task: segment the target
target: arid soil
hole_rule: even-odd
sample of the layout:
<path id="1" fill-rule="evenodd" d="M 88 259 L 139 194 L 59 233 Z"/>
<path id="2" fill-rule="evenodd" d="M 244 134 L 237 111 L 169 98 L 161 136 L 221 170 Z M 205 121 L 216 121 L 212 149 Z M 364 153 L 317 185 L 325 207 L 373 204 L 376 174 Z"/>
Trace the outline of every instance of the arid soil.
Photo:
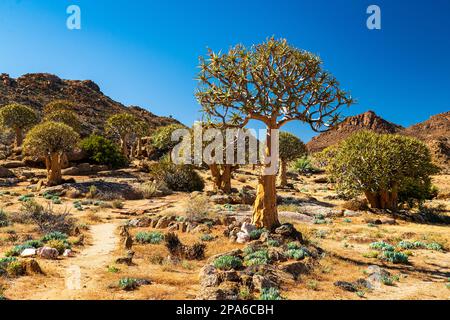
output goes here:
<path id="1" fill-rule="evenodd" d="M 344 201 L 336 198 L 331 186 L 324 182 L 323 175 L 290 177 L 295 189 L 278 191 L 284 197 L 293 197 L 301 200 L 301 205 L 283 204 L 279 206 L 281 222 L 292 222 L 305 239 L 323 249 L 324 253 L 311 273 L 301 275 L 297 281 L 284 284 L 281 288 L 281 295 L 288 299 L 449 299 L 450 263 L 450 226 L 424 223 L 417 223 L 396 219 L 394 224 L 390 224 L 392 217 L 386 214 L 377 214 L 366 211 L 352 211 L 352 214 L 331 216 L 323 223 L 317 223 L 317 219 L 307 219 L 299 212 L 315 210 L 334 210 L 341 213 Z M 195 299 L 200 289 L 199 272 L 210 256 L 246 246 L 230 241 L 223 233 L 226 227 L 218 224 L 212 227 L 209 233 L 217 238 L 206 243 L 206 257 L 202 260 L 170 262 L 165 244 L 140 244 L 135 241 L 133 245 L 134 256 L 132 265 L 117 264 L 116 259 L 124 256 L 125 251 L 119 228 L 127 221 L 145 216 L 166 215 L 185 216 L 190 197 L 189 193 L 175 193 L 167 196 L 141 200 L 125 200 L 123 209 L 90 206 L 84 211 L 73 210 L 74 199 L 62 197 L 62 203 L 53 205 L 55 211 L 69 209 L 80 224 L 86 225 L 84 245 L 74 247 L 74 257 L 61 257 L 57 260 L 36 259 L 45 274 L 16 277 L 0 277 L 0 286 L 4 287 L 3 295 L 9 299 Z M 370 242 L 383 241 L 395 244 L 403 240 L 433 242 L 441 244 L 444 250 L 438 251 L 423 249 L 412 250 L 408 264 L 395 264 L 368 257 Z M 368 265 L 378 265 L 391 273 L 397 279 L 390 285 L 382 284 L 378 287 L 364 292 L 348 292 L 333 284 L 337 281 L 353 281 L 364 278 Z M 9 249 L 28 235 L 34 238 L 40 237 L 34 225 L 16 223 L 0 229 L 0 258 Z M 0 196 L 1 205 L 6 212 L 18 212 L 21 205 L 17 196 L 30 192 L 27 181 L 14 186 L 0 188 L 16 194 Z M 210 217 L 220 215 L 221 210 L 228 210 L 238 217 L 250 215 L 251 206 L 222 206 L 211 203 Z M 238 189 L 245 185 L 256 186 L 256 175 L 249 169 L 240 171 L 234 175 L 233 186 Z M 123 291 L 116 284 L 123 278 L 136 278 L 150 281 L 133 291 Z M 129 183 L 134 175 L 145 178 L 145 174 L 130 169 L 109 178 L 122 183 Z M 449 214 L 450 207 L 449 198 L 444 198 L 427 202 L 427 208 L 439 208 L 441 214 Z M 441 175 L 434 178 L 434 183 L 440 188 L 440 194 L 448 195 L 450 187 L 450 176 Z M 177 232 L 181 241 L 187 244 L 198 242 L 202 232 Z M 156 229 L 149 227 L 137 227 L 128 229 L 132 236 L 141 231 L 158 231 L 166 233 L 167 229 Z M 89 182 L 96 177 L 74 177 L 79 182 Z M 43 203 L 48 201 L 36 195 L 36 201 Z M 373 224 L 372 220 L 386 221 L 381 224 Z M 207 190 L 212 188 L 208 180 Z M 16 236 L 11 238 L 12 230 Z"/>

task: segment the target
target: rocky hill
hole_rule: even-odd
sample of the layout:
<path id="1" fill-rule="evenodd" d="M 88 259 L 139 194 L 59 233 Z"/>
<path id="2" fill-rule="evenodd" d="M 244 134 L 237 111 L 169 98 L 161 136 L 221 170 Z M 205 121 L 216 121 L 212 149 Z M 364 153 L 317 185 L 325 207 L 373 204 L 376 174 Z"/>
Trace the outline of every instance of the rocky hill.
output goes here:
<path id="1" fill-rule="evenodd" d="M 404 129 L 403 127 L 387 121 L 378 116 L 372 111 L 368 111 L 359 115 L 348 117 L 338 125 L 328 131 L 321 134 L 315 137 L 309 142 L 307 144 L 308 149 L 311 153 L 318 152 L 331 145 L 335 144 L 351 135 L 355 132 L 366 129 L 379 133 L 397 133 Z"/>
<path id="2" fill-rule="evenodd" d="M 445 172 L 450 172 L 450 112 L 443 113 L 433 116 L 427 121 L 406 128 L 387 121 L 378 116 L 372 111 L 368 111 L 362 114 L 348 117 L 341 123 L 330 130 L 315 137 L 307 144 L 308 150 L 313 153 L 318 152 L 329 146 L 337 143 L 357 131 L 365 129 L 380 133 L 402 134 L 415 137 L 426 143 L 430 148 L 435 162 L 443 168 Z"/>
<path id="3" fill-rule="evenodd" d="M 423 122 L 409 127 L 403 130 L 401 133 L 407 135 L 415 137 L 425 142 L 429 146 L 434 158 L 436 162 L 448 172 L 450 172 L 450 111 L 444 113 L 438 114 Z"/>
<path id="4" fill-rule="evenodd" d="M 83 124 L 82 135 L 86 135 L 95 131 L 102 131 L 106 120 L 110 116 L 118 113 L 129 112 L 141 119 L 145 119 L 151 128 L 179 122 L 171 118 L 157 116 L 142 108 L 135 106 L 127 107 L 103 94 L 97 84 L 89 80 L 65 80 L 51 74 L 39 73 L 34 74 L 26 74 L 16 79 L 12 78 L 7 74 L 0 74 L 0 106 L 13 102 L 20 103 L 30 106 L 40 112 L 47 103 L 55 100 L 62 99 L 71 101 L 76 104 L 74 111 L 78 114 Z"/>

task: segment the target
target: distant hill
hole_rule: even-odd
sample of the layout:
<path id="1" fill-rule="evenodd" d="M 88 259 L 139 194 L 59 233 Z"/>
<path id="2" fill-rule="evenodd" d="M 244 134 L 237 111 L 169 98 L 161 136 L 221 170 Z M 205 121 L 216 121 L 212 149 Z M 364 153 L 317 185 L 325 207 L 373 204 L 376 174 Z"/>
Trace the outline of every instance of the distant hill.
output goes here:
<path id="1" fill-rule="evenodd" d="M 409 127 L 403 130 L 401 133 L 407 135 L 415 137 L 425 142 L 429 146 L 431 151 L 436 162 L 448 172 L 450 172 L 450 111 L 444 113 L 438 114 L 425 121 Z"/>
<path id="2" fill-rule="evenodd" d="M 366 129 L 379 133 L 397 133 L 404 129 L 403 127 L 387 121 L 377 115 L 372 111 L 364 112 L 366 113 L 348 117 L 331 129 L 315 137 L 313 137 L 311 141 L 307 143 L 308 150 L 313 153 L 321 151 L 327 147 L 335 144 L 346 138 L 355 132 Z"/>
<path id="3" fill-rule="evenodd" d="M 329 146 L 337 143 L 351 135 L 351 134 L 360 130 L 370 130 L 378 133 L 401 134 L 415 137 L 426 143 L 429 147 L 432 153 L 435 162 L 444 169 L 444 172 L 450 172 L 450 112 L 434 115 L 428 120 L 406 128 L 385 120 L 377 115 L 372 110 L 365 113 L 348 117 L 338 125 L 328 131 L 317 136 L 307 143 L 308 150 L 313 153 L 318 152 Z"/>
<path id="4" fill-rule="evenodd" d="M 76 106 L 74 110 L 79 116 L 83 124 L 82 135 L 84 136 L 97 131 L 103 131 L 105 122 L 108 117 L 114 114 L 126 112 L 132 113 L 140 119 L 145 119 L 152 129 L 161 126 L 173 123 L 179 123 L 175 119 L 157 116 L 150 112 L 140 107 L 134 106 L 127 107 L 103 94 L 97 84 L 90 80 L 64 80 L 52 74 L 40 73 L 26 74 L 16 79 L 12 78 L 7 74 L 0 74 L 0 106 L 13 102 L 25 104 L 41 112 L 46 104 L 52 101 L 62 99 L 74 102 Z"/>

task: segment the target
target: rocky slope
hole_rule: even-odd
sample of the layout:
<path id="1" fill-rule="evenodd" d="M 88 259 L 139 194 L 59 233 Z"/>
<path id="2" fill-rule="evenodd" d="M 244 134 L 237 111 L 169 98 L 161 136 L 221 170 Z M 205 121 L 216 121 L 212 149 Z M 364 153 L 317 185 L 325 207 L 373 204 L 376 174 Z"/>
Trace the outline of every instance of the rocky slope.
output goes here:
<path id="1" fill-rule="evenodd" d="M 78 114 L 83 124 L 82 135 L 86 135 L 95 131 L 102 131 L 106 120 L 111 115 L 124 112 L 129 112 L 141 119 L 145 119 L 149 124 L 151 128 L 166 125 L 172 123 L 177 123 L 177 121 L 171 118 L 157 116 L 142 108 L 134 106 L 127 107 L 103 94 L 97 84 L 89 80 L 65 80 L 51 74 L 39 73 L 34 74 L 26 74 L 16 79 L 12 78 L 7 74 L 0 74 L 0 106 L 13 102 L 20 103 L 33 107 L 40 112 L 46 104 L 54 100 L 63 99 L 75 102 L 76 106 L 74 111 Z"/>
<path id="2" fill-rule="evenodd" d="M 328 131 L 321 134 L 315 137 L 309 142 L 307 144 L 308 150 L 313 153 L 318 152 L 331 145 L 335 144 L 351 135 L 355 132 L 366 129 L 379 133 L 397 133 L 404 129 L 403 127 L 387 121 L 378 116 L 371 110 L 359 115 L 348 117 L 338 125 Z"/>
<path id="3" fill-rule="evenodd" d="M 447 112 L 433 116 L 428 120 L 406 128 L 387 121 L 378 116 L 371 110 L 359 115 L 348 117 L 338 125 L 330 130 L 315 137 L 311 141 L 307 143 L 308 150 L 313 153 L 318 152 L 331 145 L 335 144 L 351 135 L 353 133 L 357 131 L 366 129 L 380 133 L 394 133 L 412 136 L 421 140 L 429 146 L 432 153 L 434 161 L 446 172 L 450 172 L 450 112 Z"/>
<path id="4" fill-rule="evenodd" d="M 444 113 L 438 114 L 423 122 L 409 127 L 403 130 L 401 133 L 407 135 L 417 138 L 425 142 L 429 146 L 435 160 L 445 171 L 450 172 L 450 111 Z"/>

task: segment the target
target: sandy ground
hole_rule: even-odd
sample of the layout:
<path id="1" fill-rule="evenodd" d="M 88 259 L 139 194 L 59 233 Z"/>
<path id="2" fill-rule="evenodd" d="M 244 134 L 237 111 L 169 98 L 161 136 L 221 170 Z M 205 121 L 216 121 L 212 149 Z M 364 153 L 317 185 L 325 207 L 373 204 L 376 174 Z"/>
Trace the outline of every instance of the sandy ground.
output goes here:
<path id="1" fill-rule="evenodd" d="M 288 215 L 280 218 L 284 222 L 291 221 L 308 239 L 324 249 L 325 254 L 312 274 L 302 276 L 299 282 L 282 287 L 282 295 L 289 299 L 450 299 L 450 291 L 446 285 L 450 277 L 450 230 L 448 226 L 421 224 L 399 221 L 397 225 L 368 226 L 364 219 L 373 218 L 373 214 L 365 213 L 361 216 L 352 218 L 350 223 L 342 218 L 335 218 L 332 224 L 320 225 L 299 222 Z M 94 212 L 73 213 L 78 219 L 89 224 L 85 246 L 77 248 L 76 257 L 62 258 L 56 261 L 37 259 L 46 275 L 22 277 L 3 281 L 6 288 L 4 295 L 11 299 L 194 299 L 199 289 L 198 272 L 208 258 L 215 254 L 243 246 L 230 241 L 222 235 L 224 227 L 215 226 L 212 232 L 218 239 L 207 243 L 206 258 L 202 261 L 183 261 L 179 264 L 156 263 L 155 260 L 167 258 L 168 253 L 164 245 L 134 245 L 135 257 L 133 266 L 115 265 L 114 260 L 124 254 L 117 228 L 126 220 L 134 217 L 115 214 L 112 209 L 101 209 Z M 395 265 L 381 262 L 377 259 L 363 257 L 368 248 L 370 242 L 382 240 L 395 243 L 403 239 L 415 240 L 438 241 L 446 246 L 446 252 L 415 250 L 410 259 L 411 265 Z M 352 281 L 364 277 L 364 269 L 376 263 L 400 278 L 392 287 L 384 285 L 362 296 L 341 290 L 332 284 L 337 280 Z M 340 201 L 327 198 L 333 191 L 326 185 L 312 182 L 315 177 L 303 178 L 295 182 L 300 190 L 280 193 L 305 198 L 313 196 L 317 199 L 339 208 Z M 130 210 L 153 204 L 168 204 L 161 213 L 183 215 L 189 195 L 185 193 L 177 193 L 170 196 L 151 200 L 125 201 L 125 209 Z M 124 277 L 144 278 L 151 280 L 152 284 L 140 287 L 137 291 L 127 292 L 111 287 Z M 255 185 L 256 176 L 240 170 L 233 181 L 233 186 Z M 200 234 L 180 233 L 179 237 L 183 243 L 192 243 L 199 240 Z M 14 229 L 21 235 L 34 232 L 29 226 L 15 225 Z M 441 189 L 447 190 L 448 176 L 440 176 L 437 180 Z M 5 210 L 16 210 L 21 204 L 11 202 Z M 108 265 L 114 265 L 120 270 L 116 273 L 108 272 Z M 0 244 L 0 253 L 5 251 L 12 245 Z M 150 231 L 150 228 L 135 228 L 130 232 Z M 436 201 L 450 209 L 448 200 Z M 5 237 L 5 230 L 0 229 L 0 237 Z M 23 185 L 15 189 L 24 193 Z M 319 231 L 327 236 L 318 236 Z M 62 209 L 64 204 L 55 207 Z"/>

